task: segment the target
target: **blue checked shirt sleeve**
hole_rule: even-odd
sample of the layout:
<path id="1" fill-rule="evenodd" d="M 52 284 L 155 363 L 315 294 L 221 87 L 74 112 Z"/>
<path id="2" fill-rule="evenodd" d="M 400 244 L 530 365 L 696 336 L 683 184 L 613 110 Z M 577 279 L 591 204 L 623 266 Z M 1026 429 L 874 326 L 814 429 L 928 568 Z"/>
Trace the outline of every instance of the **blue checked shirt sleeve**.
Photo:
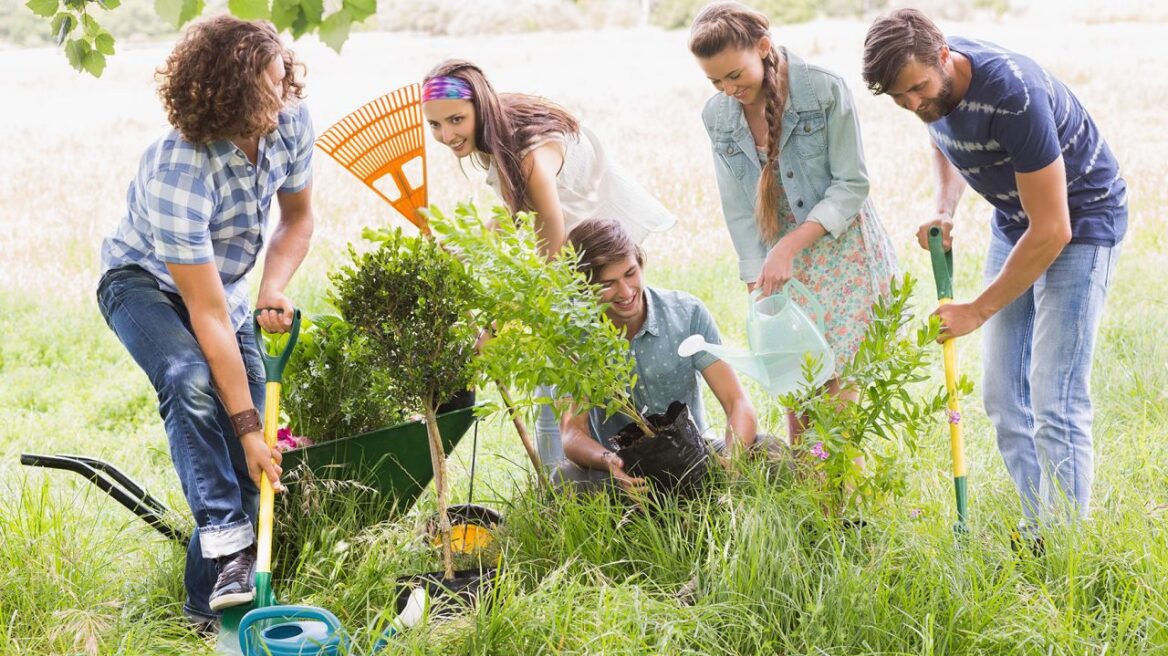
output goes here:
<path id="1" fill-rule="evenodd" d="M 285 193 L 295 193 L 305 188 L 312 181 L 311 165 L 313 154 L 315 137 L 312 123 L 306 104 L 300 103 L 298 107 L 298 116 L 296 122 L 296 151 L 293 156 L 288 176 L 278 191 Z"/>
<path id="2" fill-rule="evenodd" d="M 210 220 L 214 213 L 216 204 L 211 191 L 201 179 L 181 171 L 172 169 L 157 172 L 146 184 L 146 197 L 147 215 L 157 257 L 164 262 L 178 264 L 200 264 L 213 261 L 214 253 L 210 233 Z"/>

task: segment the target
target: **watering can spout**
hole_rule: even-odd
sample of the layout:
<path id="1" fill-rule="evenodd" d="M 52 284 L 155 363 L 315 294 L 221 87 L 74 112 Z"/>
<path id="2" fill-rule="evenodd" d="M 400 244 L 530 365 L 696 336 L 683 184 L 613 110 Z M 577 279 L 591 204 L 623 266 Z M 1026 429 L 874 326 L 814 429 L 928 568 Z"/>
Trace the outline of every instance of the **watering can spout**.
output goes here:
<path id="1" fill-rule="evenodd" d="M 765 365 L 758 357 L 748 350 L 732 348 L 724 345 L 708 343 L 701 335 L 691 335 L 678 346 L 678 354 L 683 357 L 689 357 L 702 351 L 706 351 L 730 365 L 733 369 L 754 379 L 767 386 L 769 378 Z"/>

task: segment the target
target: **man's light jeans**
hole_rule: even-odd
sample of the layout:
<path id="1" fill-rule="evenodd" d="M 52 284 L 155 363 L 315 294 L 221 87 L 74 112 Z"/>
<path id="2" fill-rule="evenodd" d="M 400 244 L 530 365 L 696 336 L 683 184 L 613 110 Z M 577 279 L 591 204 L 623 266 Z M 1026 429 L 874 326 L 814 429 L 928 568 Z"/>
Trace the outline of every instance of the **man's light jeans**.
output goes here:
<path id="1" fill-rule="evenodd" d="M 1120 248 L 1070 243 L 1040 278 L 1021 296 L 994 316 L 983 327 L 984 407 L 996 430 L 999 450 L 1021 497 L 1027 528 L 1046 520 L 1086 519 L 1089 514 L 1093 476 L 1092 409 L 1089 391 L 1092 358 L 1106 296 Z M 986 284 L 999 274 L 1013 246 L 995 236 L 991 241 L 985 272 Z"/>

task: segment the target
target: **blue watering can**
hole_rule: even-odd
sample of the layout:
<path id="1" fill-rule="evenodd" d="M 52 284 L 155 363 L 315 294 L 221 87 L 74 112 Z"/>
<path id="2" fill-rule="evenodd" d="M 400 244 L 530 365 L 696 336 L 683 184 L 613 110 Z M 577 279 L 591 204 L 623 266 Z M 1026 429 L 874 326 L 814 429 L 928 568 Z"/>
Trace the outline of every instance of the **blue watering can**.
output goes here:
<path id="1" fill-rule="evenodd" d="M 351 642 L 336 616 L 328 610 L 318 607 L 285 605 L 261 608 L 248 611 L 239 623 L 238 632 L 240 652 L 243 656 L 334 656 L 348 650 Z M 430 603 L 425 588 L 415 588 L 409 597 L 406 606 L 398 616 L 381 634 L 372 649 L 371 654 L 378 654 L 390 644 L 390 640 L 400 631 L 418 625 Z"/>
<path id="2" fill-rule="evenodd" d="M 347 646 L 348 640 L 337 617 L 323 608 L 290 605 L 259 608 L 249 611 L 240 622 L 238 632 L 242 653 L 246 656 L 333 656 L 342 652 Z M 274 624 L 271 620 L 284 620 Z"/>
<path id="3" fill-rule="evenodd" d="M 795 279 L 787 281 L 783 290 L 762 299 L 759 288 L 751 293 L 747 321 L 749 351 L 709 343 L 700 335 L 691 335 L 678 346 L 678 355 L 688 357 L 704 350 L 726 362 L 734 369 L 756 380 L 769 392 L 777 396 L 796 391 L 806 384 L 803 375 L 803 365 L 808 356 L 819 365 L 811 385 L 816 388 L 828 381 L 834 373 L 834 353 L 824 336 L 823 307 L 812 293 Z M 791 291 L 804 298 L 817 318 L 814 322 L 790 296 Z"/>

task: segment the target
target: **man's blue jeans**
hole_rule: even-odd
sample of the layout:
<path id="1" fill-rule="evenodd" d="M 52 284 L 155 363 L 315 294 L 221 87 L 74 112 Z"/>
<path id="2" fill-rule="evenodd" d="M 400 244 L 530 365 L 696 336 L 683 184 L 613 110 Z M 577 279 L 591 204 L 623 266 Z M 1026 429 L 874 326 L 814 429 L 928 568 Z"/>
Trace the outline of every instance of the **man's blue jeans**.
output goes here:
<path id="1" fill-rule="evenodd" d="M 1042 520 L 1086 519 L 1089 514 L 1093 476 L 1092 411 L 1089 389 L 1092 358 L 1106 296 L 1120 248 L 1070 243 L 1041 277 L 1021 296 L 994 316 L 983 326 L 983 395 L 985 409 L 996 430 L 999 450 L 1021 497 L 1026 526 L 1032 527 Z M 985 272 L 986 284 L 998 275 L 1013 247 L 995 236 L 991 240 Z"/>
<path id="2" fill-rule="evenodd" d="M 156 391 L 174 466 L 197 527 L 188 546 L 184 580 L 188 598 L 184 610 L 194 619 L 209 619 L 215 616 L 207 600 L 218 576 L 214 558 L 234 553 L 255 542 L 254 523 L 258 508 L 258 489 L 248 475 L 244 453 L 213 385 L 209 366 L 192 331 L 188 312 L 179 295 L 162 291 L 153 275 L 140 268 L 131 266 L 106 272 L 98 286 L 98 302 L 105 320 L 149 378 Z M 262 415 L 264 396 L 264 374 L 250 321 L 237 332 L 237 340 L 246 367 L 252 400 Z"/>

